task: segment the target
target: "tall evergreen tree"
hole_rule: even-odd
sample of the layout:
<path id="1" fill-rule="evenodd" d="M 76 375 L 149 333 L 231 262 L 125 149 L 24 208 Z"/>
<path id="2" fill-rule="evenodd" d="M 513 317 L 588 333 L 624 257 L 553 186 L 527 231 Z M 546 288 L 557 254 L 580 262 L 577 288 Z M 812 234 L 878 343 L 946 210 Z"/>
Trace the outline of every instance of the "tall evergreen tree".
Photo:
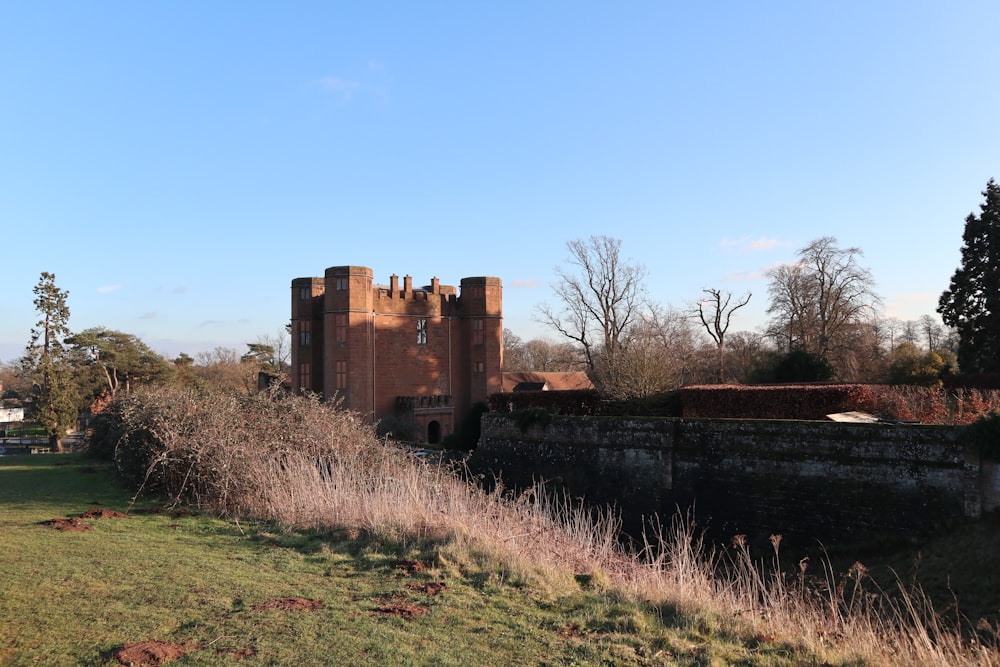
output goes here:
<path id="1" fill-rule="evenodd" d="M 78 393 L 72 369 L 63 342 L 69 334 L 68 324 L 70 313 L 67 303 L 68 292 L 56 287 L 54 274 L 43 272 L 34 290 L 35 298 L 34 303 L 40 317 L 32 331 L 25 358 L 32 377 L 32 393 L 35 417 L 46 430 L 52 451 L 63 451 L 62 439 L 76 423 L 78 412 Z"/>
<path id="2" fill-rule="evenodd" d="M 971 212 L 966 219 L 961 252 L 961 264 L 952 277 L 950 287 L 940 297 L 938 309 L 944 323 L 956 330 L 959 337 L 957 356 L 960 369 L 966 372 L 1000 372 L 1000 186 L 991 177 L 983 194 L 985 199 L 978 217 Z"/>

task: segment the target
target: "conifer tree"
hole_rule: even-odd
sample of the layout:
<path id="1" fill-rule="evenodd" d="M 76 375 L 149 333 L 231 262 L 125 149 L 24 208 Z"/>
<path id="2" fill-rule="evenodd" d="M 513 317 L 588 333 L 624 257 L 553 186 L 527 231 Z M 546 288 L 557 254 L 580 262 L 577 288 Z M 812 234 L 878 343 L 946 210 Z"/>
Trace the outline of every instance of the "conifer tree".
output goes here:
<path id="1" fill-rule="evenodd" d="M 957 355 L 959 368 L 964 372 L 983 373 L 1000 372 L 1000 186 L 991 177 L 983 194 L 985 198 L 979 217 L 972 213 L 966 217 L 961 252 L 961 264 L 952 277 L 950 287 L 940 297 L 938 309 L 944 323 L 957 331 L 959 339 Z"/>
<path id="2" fill-rule="evenodd" d="M 58 452 L 63 451 L 62 439 L 76 423 L 78 410 L 78 394 L 72 368 L 62 341 L 69 336 L 68 324 L 70 313 L 66 300 L 69 293 L 56 287 L 54 274 L 43 272 L 34 290 L 35 297 L 34 304 L 41 318 L 32 330 L 25 358 L 32 377 L 32 393 L 35 417 L 45 429 L 48 436 L 51 449 Z"/>

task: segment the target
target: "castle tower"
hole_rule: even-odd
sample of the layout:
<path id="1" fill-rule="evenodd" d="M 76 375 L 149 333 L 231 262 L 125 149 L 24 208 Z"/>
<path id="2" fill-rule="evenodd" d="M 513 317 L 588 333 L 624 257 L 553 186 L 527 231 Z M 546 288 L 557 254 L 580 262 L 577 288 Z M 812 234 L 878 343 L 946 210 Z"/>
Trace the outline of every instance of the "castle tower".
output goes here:
<path id="1" fill-rule="evenodd" d="M 322 369 L 324 344 L 323 319 L 325 284 L 321 278 L 298 278 L 292 281 L 291 320 L 291 385 L 299 392 L 323 393 L 323 373 Z"/>
<path id="2" fill-rule="evenodd" d="M 369 417 L 374 413 L 373 394 L 373 314 L 372 293 L 373 273 L 370 268 L 358 266 L 329 267 L 325 273 L 326 296 L 324 315 L 324 336 L 326 342 L 323 353 L 323 396 L 330 397 L 337 395 L 343 397 L 343 406 Z"/>
<path id="3" fill-rule="evenodd" d="M 477 401 L 485 401 L 490 393 L 501 391 L 502 343 L 502 286 L 499 278 L 485 277 L 461 279 L 461 296 L 453 286 L 442 285 L 436 276 L 424 287 L 414 287 L 412 276 L 391 275 L 388 285 L 373 285 L 373 270 L 360 266 L 328 267 L 323 278 L 300 278 L 293 280 L 292 321 L 292 389 L 320 392 L 325 398 L 340 396 L 344 406 L 374 421 L 393 416 L 412 422 L 421 429 L 423 439 L 432 443 L 451 433 Z"/>
<path id="4" fill-rule="evenodd" d="M 465 351 L 468 356 L 463 366 L 463 401 L 456 406 L 464 415 L 475 402 L 485 402 L 490 394 L 501 391 L 502 361 L 502 286 L 500 278 L 488 277 L 462 278 L 460 302 L 462 317 L 461 323 L 463 336 L 469 343 Z"/>

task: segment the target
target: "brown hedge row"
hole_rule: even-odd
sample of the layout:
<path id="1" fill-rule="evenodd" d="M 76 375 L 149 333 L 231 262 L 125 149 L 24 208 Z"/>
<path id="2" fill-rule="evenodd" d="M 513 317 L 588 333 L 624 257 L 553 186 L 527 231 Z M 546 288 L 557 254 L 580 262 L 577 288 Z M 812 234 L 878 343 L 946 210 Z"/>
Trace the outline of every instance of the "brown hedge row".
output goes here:
<path id="1" fill-rule="evenodd" d="M 515 412 L 525 410 L 543 410 L 552 414 L 575 415 L 627 415 L 696 418 L 827 420 L 829 414 L 856 411 L 865 412 L 890 421 L 913 421 L 928 424 L 968 424 L 981 416 L 1000 409 L 1000 390 L 958 389 L 951 390 L 906 385 L 896 386 L 891 385 L 831 383 L 827 384 L 751 385 L 702 385 L 685 387 L 677 391 L 640 400 L 617 402 L 605 400 L 595 390 L 514 392 L 492 394 L 489 399 L 489 408 L 495 412 Z"/>
<path id="2" fill-rule="evenodd" d="M 852 411 L 874 412 L 876 407 L 875 397 L 870 385 L 846 384 L 798 385 L 700 385 L 681 388 L 682 415 L 686 418 L 782 419 L 825 420 L 829 414 Z"/>

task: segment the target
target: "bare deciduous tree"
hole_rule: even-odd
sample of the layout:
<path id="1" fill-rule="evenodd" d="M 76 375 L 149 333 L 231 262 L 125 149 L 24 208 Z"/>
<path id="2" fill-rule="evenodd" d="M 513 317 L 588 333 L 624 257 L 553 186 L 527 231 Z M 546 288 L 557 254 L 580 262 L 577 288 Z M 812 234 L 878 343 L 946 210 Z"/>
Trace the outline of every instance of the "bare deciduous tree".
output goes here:
<path id="1" fill-rule="evenodd" d="M 663 309 L 652 304 L 642 318 L 638 319 L 624 332 L 619 351 L 613 359 L 601 354 L 596 356 L 596 382 L 604 395 L 618 399 L 640 398 L 677 389 L 697 378 L 698 356 L 702 341 L 686 313 L 671 308 Z"/>
<path id="2" fill-rule="evenodd" d="M 595 353 L 598 349 L 611 360 L 621 348 L 623 335 L 629 326 L 641 313 L 646 298 L 643 283 L 646 273 L 644 267 L 621 258 L 621 240 L 602 235 L 568 242 L 567 247 L 570 253 L 568 260 L 569 267 L 556 267 L 556 273 L 560 280 L 553 288 L 561 306 L 557 309 L 544 303 L 539 309 L 541 321 L 580 345 L 588 368 L 595 370 Z"/>
<path id="3" fill-rule="evenodd" d="M 200 384 L 214 391 L 218 391 L 248 395 L 256 392 L 258 367 L 256 364 L 243 361 L 240 352 L 233 348 L 217 347 L 209 352 L 200 352 L 195 356 L 194 372 Z"/>
<path id="4" fill-rule="evenodd" d="M 725 374 L 725 341 L 733 313 L 749 303 L 752 293 L 748 293 L 733 304 L 731 293 L 712 288 L 702 290 L 708 297 L 700 301 L 697 306 L 697 314 L 702 325 L 717 347 L 718 365 L 718 381 L 723 383 Z"/>
<path id="5" fill-rule="evenodd" d="M 564 372 L 581 370 L 585 364 L 578 349 L 568 343 L 556 343 L 546 339 L 533 339 L 524 341 L 509 329 L 504 329 L 503 335 L 504 347 L 504 370 L 514 372 Z"/>
<path id="6" fill-rule="evenodd" d="M 768 312 L 773 315 L 770 332 L 788 350 L 798 348 L 828 360 L 842 375 L 849 374 L 861 329 L 876 316 L 880 300 L 874 291 L 874 280 L 869 270 L 859 265 L 858 260 L 862 253 L 858 248 L 839 248 L 834 237 L 821 237 L 798 251 L 799 261 L 772 269 L 768 274 L 771 303 Z"/>

